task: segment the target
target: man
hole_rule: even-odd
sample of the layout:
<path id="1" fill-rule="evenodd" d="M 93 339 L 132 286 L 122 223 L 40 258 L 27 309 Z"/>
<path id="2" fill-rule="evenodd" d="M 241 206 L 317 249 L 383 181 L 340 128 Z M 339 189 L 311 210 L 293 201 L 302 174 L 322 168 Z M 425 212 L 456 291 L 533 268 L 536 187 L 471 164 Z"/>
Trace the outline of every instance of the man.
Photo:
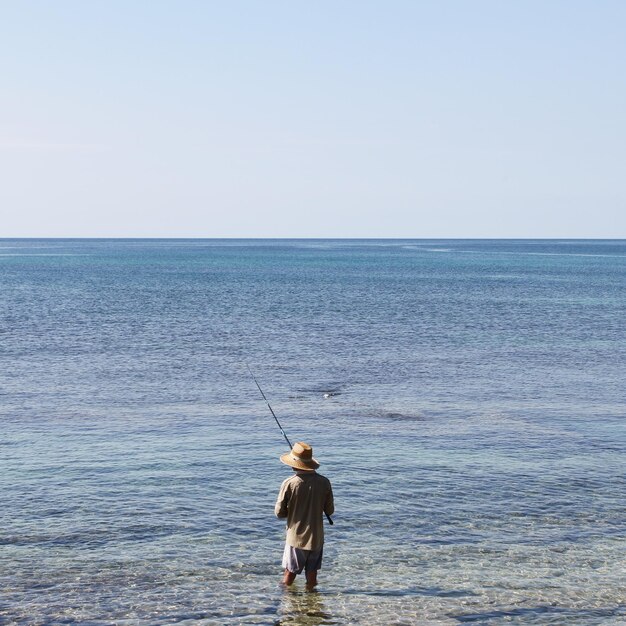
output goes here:
<path id="1" fill-rule="evenodd" d="M 294 475 L 282 482 L 275 508 L 277 518 L 287 518 L 287 535 L 282 564 L 284 571 L 283 583 L 288 586 L 292 584 L 298 574 L 305 570 L 307 589 L 313 589 L 317 583 L 317 571 L 321 568 L 324 537 L 323 512 L 330 516 L 334 513 L 334 502 L 331 484 L 329 480 L 315 471 L 320 465 L 313 457 L 311 446 L 302 442 L 294 443 L 292 451 L 281 456 L 280 460 L 294 469 Z"/>

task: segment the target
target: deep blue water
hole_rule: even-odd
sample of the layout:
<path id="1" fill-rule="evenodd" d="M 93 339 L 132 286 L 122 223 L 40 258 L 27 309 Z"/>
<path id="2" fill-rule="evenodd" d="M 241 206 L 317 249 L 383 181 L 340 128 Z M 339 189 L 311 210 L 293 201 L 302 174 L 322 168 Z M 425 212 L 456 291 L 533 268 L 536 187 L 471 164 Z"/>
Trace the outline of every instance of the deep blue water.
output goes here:
<path id="1" fill-rule="evenodd" d="M 0 529 L 0 624 L 461 624 L 626 624 L 626 482 L 624 417 L 626 404 L 626 241 L 329 240 L 0 240 L 0 487 L 3 501 Z M 301 583 L 287 593 L 278 586 L 284 528 L 273 516 L 273 502 L 287 469 L 277 461 L 286 444 L 247 371 L 251 365 L 291 440 L 309 441 L 336 491 L 336 525 L 328 530 L 319 594 L 305 594 Z"/>

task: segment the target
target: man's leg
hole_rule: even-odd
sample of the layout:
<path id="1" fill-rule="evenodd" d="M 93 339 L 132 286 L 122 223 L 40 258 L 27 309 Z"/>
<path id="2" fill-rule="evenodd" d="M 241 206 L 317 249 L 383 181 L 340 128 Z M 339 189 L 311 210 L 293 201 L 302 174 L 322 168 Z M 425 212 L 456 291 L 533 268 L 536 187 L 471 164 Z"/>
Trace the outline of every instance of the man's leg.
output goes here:
<path id="1" fill-rule="evenodd" d="M 305 561 L 301 550 L 291 547 L 286 542 L 283 556 L 282 565 L 284 569 L 284 573 L 282 583 L 289 587 L 295 580 L 297 573 L 302 571 Z"/>
<path id="2" fill-rule="evenodd" d="M 283 559 L 284 574 L 282 583 L 289 587 L 295 580 L 297 574 L 306 568 L 306 586 L 308 590 L 313 590 L 317 584 L 317 572 L 322 565 L 323 548 L 313 551 L 299 549 L 291 547 L 286 544 Z"/>
<path id="3" fill-rule="evenodd" d="M 323 546 L 317 550 L 309 552 L 307 557 L 306 568 L 306 586 L 308 590 L 313 590 L 317 584 L 317 573 L 322 564 L 323 550 Z"/>
<path id="4" fill-rule="evenodd" d="M 315 571 L 310 571 L 306 572 L 306 586 L 308 590 L 310 590 L 314 589 L 317 584 L 317 570 L 313 570 Z"/>

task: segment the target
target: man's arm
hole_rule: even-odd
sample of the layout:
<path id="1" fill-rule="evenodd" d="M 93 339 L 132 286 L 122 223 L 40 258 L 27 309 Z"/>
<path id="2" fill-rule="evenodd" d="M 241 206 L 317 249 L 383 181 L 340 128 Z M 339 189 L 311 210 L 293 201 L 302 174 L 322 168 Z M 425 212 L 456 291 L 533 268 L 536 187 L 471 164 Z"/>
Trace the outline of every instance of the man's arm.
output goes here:
<path id="1" fill-rule="evenodd" d="M 329 516 L 333 514 L 335 509 L 334 506 L 334 498 L 331 484 L 329 481 L 328 485 L 328 489 L 324 503 L 324 513 Z"/>
<path id="2" fill-rule="evenodd" d="M 281 518 L 286 518 L 288 515 L 288 506 L 289 500 L 291 493 L 288 484 L 288 479 L 282 483 L 275 506 L 275 513 L 276 517 Z"/>

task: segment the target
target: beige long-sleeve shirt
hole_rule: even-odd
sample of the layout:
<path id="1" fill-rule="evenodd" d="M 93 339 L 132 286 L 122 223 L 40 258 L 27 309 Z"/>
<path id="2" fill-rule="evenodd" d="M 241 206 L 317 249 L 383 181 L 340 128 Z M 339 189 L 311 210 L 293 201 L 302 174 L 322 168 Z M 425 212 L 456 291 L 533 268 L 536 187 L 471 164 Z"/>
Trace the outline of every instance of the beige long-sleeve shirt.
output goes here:
<path id="1" fill-rule="evenodd" d="M 275 513 L 278 518 L 287 518 L 287 544 L 297 548 L 309 550 L 315 550 L 322 546 L 324 541 L 323 512 L 331 516 L 334 511 L 334 502 L 331 484 L 327 478 L 313 471 L 299 471 L 293 476 L 285 480 L 281 486 L 275 508 Z"/>

